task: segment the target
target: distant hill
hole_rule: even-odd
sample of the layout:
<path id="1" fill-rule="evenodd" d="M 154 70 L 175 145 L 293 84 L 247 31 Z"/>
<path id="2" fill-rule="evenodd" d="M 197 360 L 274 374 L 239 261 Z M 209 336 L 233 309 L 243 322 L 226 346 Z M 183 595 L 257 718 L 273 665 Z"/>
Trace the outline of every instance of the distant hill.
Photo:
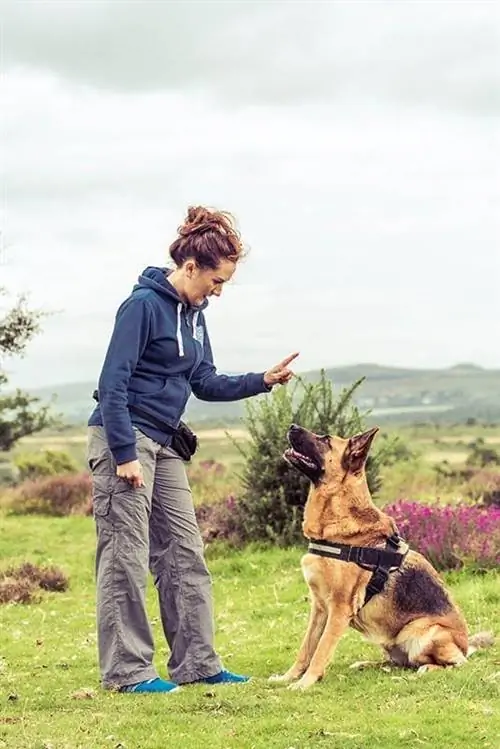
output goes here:
<path id="1" fill-rule="evenodd" d="M 377 421 L 394 420 L 404 421 L 429 420 L 464 420 L 470 417 L 500 423 L 500 370 L 485 369 L 470 363 L 458 364 L 446 369 L 410 369 L 384 366 L 372 363 L 359 364 L 325 369 L 326 374 L 338 390 L 351 385 L 362 377 L 366 378 L 357 392 L 356 401 L 362 410 L 371 410 Z M 45 402 L 55 396 L 54 407 L 69 423 L 84 423 L 93 407 L 92 393 L 95 386 L 94 382 L 62 384 L 30 390 L 31 394 Z M 244 412 L 243 403 L 208 403 L 192 398 L 188 404 L 187 417 L 195 422 L 210 422 L 227 423 L 239 419 Z M 315 381 L 320 377 L 320 371 L 300 373 L 306 381 Z"/>

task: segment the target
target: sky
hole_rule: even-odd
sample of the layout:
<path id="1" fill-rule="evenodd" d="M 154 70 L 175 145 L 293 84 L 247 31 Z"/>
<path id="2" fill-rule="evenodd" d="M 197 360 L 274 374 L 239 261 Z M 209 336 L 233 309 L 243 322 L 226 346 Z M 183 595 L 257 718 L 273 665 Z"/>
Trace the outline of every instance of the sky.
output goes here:
<path id="1" fill-rule="evenodd" d="M 0 0 L 2 56 L 0 106 L 1 149 L 0 284 L 9 290 L 9 299 L 0 299 L 0 314 L 19 292 L 27 294 L 31 305 L 48 313 L 41 334 L 30 345 L 25 358 L 3 361 L 13 386 L 32 387 L 97 379 L 117 309 L 146 265 L 166 265 L 169 246 L 190 205 L 202 204 L 233 212 L 250 251 L 220 299 L 212 300 L 206 315 L 219 371 L 261 371 L 298 349 L 297 371 L 364 362 L 413 367 L 446 367 L 464 361 L 499 368 L 500 272 L 500 5 L 496 0 L 296 2 L 277 0 L 243 2 L 116 0 Z"/>

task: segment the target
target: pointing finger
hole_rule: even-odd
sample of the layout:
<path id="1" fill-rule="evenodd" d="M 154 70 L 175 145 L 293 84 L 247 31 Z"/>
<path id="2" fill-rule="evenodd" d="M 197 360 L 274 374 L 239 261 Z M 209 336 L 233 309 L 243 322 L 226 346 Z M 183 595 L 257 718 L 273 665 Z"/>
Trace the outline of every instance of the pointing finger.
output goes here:
<path id="1" fill-rule="evenodd" d="M 287 367 L 293 360 L 299 356 L 299 352 L 295 352 L 287 357 L 278 365 L 280 369 L 283 369 Z"/>

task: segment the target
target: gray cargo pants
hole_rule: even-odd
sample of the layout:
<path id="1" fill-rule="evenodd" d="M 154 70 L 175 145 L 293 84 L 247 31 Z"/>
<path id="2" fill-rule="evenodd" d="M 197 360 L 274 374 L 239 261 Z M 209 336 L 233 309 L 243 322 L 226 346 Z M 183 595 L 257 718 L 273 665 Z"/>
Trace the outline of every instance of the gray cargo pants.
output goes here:
<path id="1" fill-rule="evenodd" d="M 98 652 L 103 687 L 114 688 L 157 677 L 153 663 L 154 644 L 145 606 L 145 592 L 149 567 L 157 587 L 162 625 L 171 652 L 168 664 L 170 678 L 177 683 L 186 683 L 217 674 L 223 667 L 213 647 L 214 632 L 210 574 L 204 561 L 203 544 L 196 520 L 191 493 L 183 463 L 174 451 L 160 445 L 136 429 L 138 458 L 143 470 L 145 486 L 136 490 L 116 475 L 116 467 L 102 427 L 89 427 L 88 461 L 93 481 L 93 507 L 97 536 L 96 564 Z"/>

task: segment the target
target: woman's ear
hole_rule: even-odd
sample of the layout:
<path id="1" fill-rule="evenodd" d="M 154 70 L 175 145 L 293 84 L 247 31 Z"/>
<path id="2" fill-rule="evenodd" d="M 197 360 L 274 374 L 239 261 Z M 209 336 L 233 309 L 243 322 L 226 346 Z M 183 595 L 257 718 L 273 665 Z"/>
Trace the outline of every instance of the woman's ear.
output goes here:
<path id="1" fill-rule="evenodd" d="M 191 279 L 193 276 L 197 267 L 195 262 L 193 259 L 189 259 L 185 261 L 184 266 L 184 270 L 186 274 L 187 277 Z"/>

